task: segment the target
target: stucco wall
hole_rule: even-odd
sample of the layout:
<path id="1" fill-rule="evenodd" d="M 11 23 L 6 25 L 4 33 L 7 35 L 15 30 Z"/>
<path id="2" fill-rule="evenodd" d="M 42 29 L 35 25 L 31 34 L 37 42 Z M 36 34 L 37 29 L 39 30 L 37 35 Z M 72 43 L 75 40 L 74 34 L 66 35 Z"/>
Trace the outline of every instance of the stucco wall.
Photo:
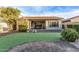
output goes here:
<path id="1" fill-rule="evenodd" d="M 3 33 L 8 32 L 8 26 L 7 23 L 2 23 L 4 22 L 0 23 L 0 33 Z M 4 31 L 3 28 L 6 28 L 7 30 Z"/>
<path id="2" fill-rule="evenodd" d="M 71 22 L 79 22 L 79 17 L 77 17 L 72 19 L 71 18 Z"/>

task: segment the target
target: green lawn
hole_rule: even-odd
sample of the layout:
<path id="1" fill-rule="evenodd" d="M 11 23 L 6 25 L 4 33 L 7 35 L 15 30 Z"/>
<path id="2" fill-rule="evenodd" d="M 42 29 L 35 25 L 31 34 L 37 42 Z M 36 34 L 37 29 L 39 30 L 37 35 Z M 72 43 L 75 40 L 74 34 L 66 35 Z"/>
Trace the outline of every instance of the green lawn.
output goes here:
<path id="1" fill-rule="evenodd" d="M 23 43 L 25 42 L 29 43 L 27 42 L 38 41 L 42 41 L 40 40 L 44 41 L 42 40 L 47 41 L 52 41 L 59 40 L 60 36 L 61 37 L 60 33 L 57 33 L 54 32 L 50 33 L 16 33 L 4 36 L 1 36 L 0 39 L 0 51 L 6 51 L 10 48 L 15 47 L 15 46 Z"/>

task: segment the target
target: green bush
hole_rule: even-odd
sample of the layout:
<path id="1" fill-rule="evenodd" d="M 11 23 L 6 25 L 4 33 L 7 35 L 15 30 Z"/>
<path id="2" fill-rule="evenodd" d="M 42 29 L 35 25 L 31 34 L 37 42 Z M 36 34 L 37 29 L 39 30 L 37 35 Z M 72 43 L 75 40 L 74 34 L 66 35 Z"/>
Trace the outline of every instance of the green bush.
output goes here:
<path id="1" fill-rule="evenodd" d="M 26 32 L 27 30 L 27 26 L 25 25 L 19 25 L 19 31 L 22 32 Z"/>
<path id="2" fill-rule="evenodd" d="M 79 32 L 79 25 L 67 25 L 67 28 L 71 28 L 77 30 L 75 31 Z"/>
<path id="3" fill-rule="evenodd" d="M 77 39 L 79 38 L 79 36 L 78 32 L 73 29 L 64 29 L 61 34 L 62 36 L 66 41 L 73 42 Z"/>
<path id="4" fill-rule="evenodd" d="M 73 27 L 78 33 L 79 31 L 79 25 L 74 25 Z"/>

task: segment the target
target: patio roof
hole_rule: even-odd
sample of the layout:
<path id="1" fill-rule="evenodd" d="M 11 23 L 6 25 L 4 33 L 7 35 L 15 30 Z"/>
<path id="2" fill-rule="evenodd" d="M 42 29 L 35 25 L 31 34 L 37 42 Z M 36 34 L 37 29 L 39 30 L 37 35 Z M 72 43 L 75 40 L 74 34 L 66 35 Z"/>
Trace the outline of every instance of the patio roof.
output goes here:
<path id="1" fill-rule="evenodd" d="M 29 20 L 34 19 L 40 20 L 38 19 L 47 20 L 60 20 L 64 19 L 64 18 L 53 16 L 25 16 L 27 17 L 22 17 L 20 18 L 31 19 Z"/>

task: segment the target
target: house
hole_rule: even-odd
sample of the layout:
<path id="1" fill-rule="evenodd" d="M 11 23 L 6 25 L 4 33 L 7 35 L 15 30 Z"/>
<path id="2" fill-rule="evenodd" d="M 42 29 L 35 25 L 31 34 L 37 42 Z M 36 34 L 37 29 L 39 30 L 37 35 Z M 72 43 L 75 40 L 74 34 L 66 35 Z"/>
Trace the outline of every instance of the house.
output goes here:
<path id="1" fill-rule="evenodd" d="M 62 21 L 62 26 L 63 24 L 66 29 L 67 25 L 78 25 L 79 23 L 79 16 L 75 16 L 75 17 L 70 18 Z"/>
<path id="2" fill-rule="evenodd" d="M 27 21 L 28 29 L 40 29 L 53 30 L 61 30 L 62 28 L 62 21 L 64 18 L 53 16 L 25 16 L 27 17 L 22 17 L 20 18 L 21 20 L 24 19 Z M 19 21 L 20 21 L 20 20 L 19 19 Z"/>
<path id="3" fill-rule="evenodd" d="M 8 32 L 8 27 L 7 23 L 3 21 L 0 19 L 0 33 L 4 33 Z"/>

